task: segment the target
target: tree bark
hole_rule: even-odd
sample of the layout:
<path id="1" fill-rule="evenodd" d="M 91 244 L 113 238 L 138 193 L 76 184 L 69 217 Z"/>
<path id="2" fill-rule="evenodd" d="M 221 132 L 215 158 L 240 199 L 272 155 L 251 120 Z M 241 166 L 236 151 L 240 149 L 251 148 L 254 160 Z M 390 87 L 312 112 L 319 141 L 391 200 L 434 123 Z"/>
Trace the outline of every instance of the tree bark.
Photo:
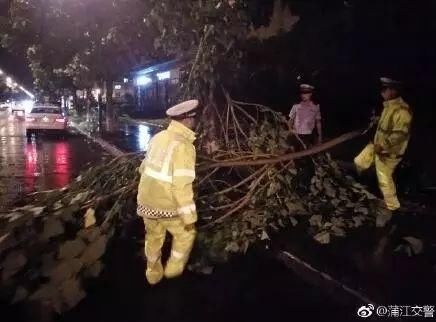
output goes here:
<path id="1" fill-rule="evenodd" d="M 86 91 L 86 98 L 85 102 L 86 114 L 86 119 L 88 123 L 90 119 L 91 106 L 92 102 L 92 92 L 91 88 L 87 88 Z"/>
<path id="2" fill-rule="evenodd" d="M 106 100 L 106 131 L 109 132 L 114 132 L 116 127 L 116 121 L 117 121 L 114 114 L 113 103 L 113 81 L 111 80 L 106 80 L 105 84 Z"/>

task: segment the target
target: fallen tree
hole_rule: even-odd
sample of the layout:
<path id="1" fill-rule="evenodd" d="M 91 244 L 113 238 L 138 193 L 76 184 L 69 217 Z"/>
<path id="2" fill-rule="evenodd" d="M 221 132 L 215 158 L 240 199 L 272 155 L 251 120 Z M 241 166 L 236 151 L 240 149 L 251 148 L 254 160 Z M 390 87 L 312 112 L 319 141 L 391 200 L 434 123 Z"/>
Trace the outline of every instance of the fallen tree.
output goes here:
<path id="1" fill-rule="evenodd" d="M 328 154 L 319 154 L 359 135 L 364 131 L 351 132 L 317 146 L 298 152 L 289 142 L 285 119 L 280 114 L 262 106 L 235 102 L 227 95 L 227 110 L 222 119 L 223 139 L 217 144 L 223 148 L 211 154 L 199 156 L 198 177 L 196 184 L 197 202 L 201 219 L 199 223 L 199 234 L 191 265 L 191 269 L 200 270 L 216 262 L 225 261 L 232 253 L 243 253 L 256 241 L 267 239 L 271 231 L 277 231 L 304 221 L 309 222 L 310 226 L 308 233 L 321 243 L 328 243 L 333 236 L 345 236 L 346 231 L 370 222 L 372 210 L 376 205 L 376 198 L 350 176 L 346 176 Z M 58 312 L 72 308 L 86 295 L 85 287 L 87 279 L 97 277 L 103 269 L 103 257 L 109 243 L 125 223 L 136 217 L 136 195 L 139 176 L 136 170 L 143 157 L 143 153 L 132 153 L 115 158 L 109 163 L 90 168 L 64 189 L 33 194 L 24 199 L 23 206 L 15 208 L 0 216 L 0 237 L 1 297 L 13 303 L 24 301 L 38 301 Z M 199 138 L 200 150 L 205 141 Z"/>

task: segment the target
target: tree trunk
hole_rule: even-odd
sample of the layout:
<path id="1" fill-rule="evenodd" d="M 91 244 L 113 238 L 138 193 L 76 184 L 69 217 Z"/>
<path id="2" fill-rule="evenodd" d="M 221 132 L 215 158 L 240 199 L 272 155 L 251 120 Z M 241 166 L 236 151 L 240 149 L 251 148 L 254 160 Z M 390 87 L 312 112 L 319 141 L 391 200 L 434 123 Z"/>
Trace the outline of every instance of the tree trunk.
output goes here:
<path id="1" fill-rule="evenodd" d="M 292 152 L 287 154 L 271 158 L 266 158 L 255 160 L 231 161 L 219 161 L 200 167 L 196 170 L 200 173 L 214 168 L 232 167 L 249 166 L 258 166 L 270 164 L 274 164 L 284 162 L 301 158 L 317 154 L 328 150 L 340 144 L 362 135 L 365 132 L 362 130 L 357 130 L 342 135 L 336 138 L 322 144 L 312 147 L 308 149 L 296 152 Z"/>
<path id="2" fill-rule="evenodd" d="M 79 100 L 78 96 L 77 95 L 77 90 L 75 89 L 73 89 L 73 101 L 74 107 L 76 111 L 77 115 L 80 115 Z"/>
<path id="3" fill-rule="evenodd" d="M 91 107 L 92 99 L 92 92 L 91 88 L 87 88 L 86 91 L 86 99 L 85 103 L 86 113 L 86 121 L 89 122 L 90 118 Z"/>
<path id="4" fill-rule="evenodd" d="M 113 81 L 108 79 L 105 83 L 106 101 L 106 131 L 109 132 L 114 132 L 116 128 L 116 122 L 117 122 L 116 118 L 114 114 L 113 97 Z"/>

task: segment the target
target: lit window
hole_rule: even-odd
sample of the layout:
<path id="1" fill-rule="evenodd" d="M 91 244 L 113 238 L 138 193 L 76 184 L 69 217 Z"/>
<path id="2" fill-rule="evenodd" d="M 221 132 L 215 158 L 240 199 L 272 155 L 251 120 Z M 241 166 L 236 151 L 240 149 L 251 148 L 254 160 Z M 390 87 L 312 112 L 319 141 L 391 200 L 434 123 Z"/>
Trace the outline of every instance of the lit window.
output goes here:
<path id="1" fill-rule="evenodd" d="M 124 83 L 128 83 L 129 79 L 128 78 L 124 78 L 123 81 Z"/>
<path id="2" fill-rule="evenodd" d="M 150 78 L 147 76 L 143 75 L 136 78 L 136 84 L 139 86 L 144 86 L 152 82 L 151 78 Z"/>
<path id="3" fill-rule="evenodd" d="M 171 78 L 170 77 L 170 71 L 166 71 L 166 72 L 157 73 L 157 77 L 159 80 L 163 80 Z"/>
<path id="4" fill-rule="evenodd" d="M 121 89 L 121 85 L 116 85 L 115 84 L 114 89 L 119 90 Z"/>

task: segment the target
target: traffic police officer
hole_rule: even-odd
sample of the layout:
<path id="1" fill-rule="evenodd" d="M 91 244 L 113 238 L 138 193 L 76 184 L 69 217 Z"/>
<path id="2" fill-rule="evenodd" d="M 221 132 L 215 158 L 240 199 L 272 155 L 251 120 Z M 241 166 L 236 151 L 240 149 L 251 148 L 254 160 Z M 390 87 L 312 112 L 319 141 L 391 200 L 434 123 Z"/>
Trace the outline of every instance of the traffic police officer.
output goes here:
<path id="1" fill-rule="evenodd" d="M 300 103 L 293 105 L 289 115 L 289 120 L 288 125 L 291 132 L 297 134 L 304 143 L 309 146 L 314 144 L 314 138 L 313 133 L 316 125 L 317 133 L 317 143 L 322 143 L 322 128 L 320 106 L 314 103 L 312 98 L 315 87 L 309 84 L 300 84 L 300 95 L 301 99 Z"/>
<path id="2" fill-rule="evenodd" d="M 384 108 L 381 116 L 378 122 L 377 130 L 373 142 L 369 143 L 363 150 L 354 160 L 354 162 L 359 172 L 368 169 L 374 162 L 376 170 L 379 186 L 384 198 L 385 205 L 387 210 L 377 217 L 377 227 L 383 227 L 390 219 L 393 211 L 401 207 L 396 194 L 396 189 L 393 177 L 395 169 L 401 160 L 409 142 L 412 117 L 412 112 L 408 104 L 404 101 L 400 95 L 401 82 L 390 78 L 384 77 L 380 79 L 382 84 L 381 94 L 384 100 Z"/>
<path id="3" fill-rule="evenodd" d="M 172 120 L 168 128 L 158 134 L 152 139 L 146 157 L 138 168 L 141 175 L 138 191 L 137 201 L 138 205 L 137 209 L 138 215 L 143 218 L 146 230 L 145 253 L 147 259 L 146 278 L 150 284 L 156 284 L 164 277 L 171 278 L 181 275 L 189 258 L 196 234 L 194 225 L 197 220 L 197 215 L 192 184 L 195 178 L 195 170 L 196 152 L 194 148 L 196 111 L 199 104 L 198 100 L 190 100 L 177 105 L 167 110 L 167 114 Z M 167 231 L 172 235 L 172 251 L 164 269 L 161 260 L 161 251 Z"/>

